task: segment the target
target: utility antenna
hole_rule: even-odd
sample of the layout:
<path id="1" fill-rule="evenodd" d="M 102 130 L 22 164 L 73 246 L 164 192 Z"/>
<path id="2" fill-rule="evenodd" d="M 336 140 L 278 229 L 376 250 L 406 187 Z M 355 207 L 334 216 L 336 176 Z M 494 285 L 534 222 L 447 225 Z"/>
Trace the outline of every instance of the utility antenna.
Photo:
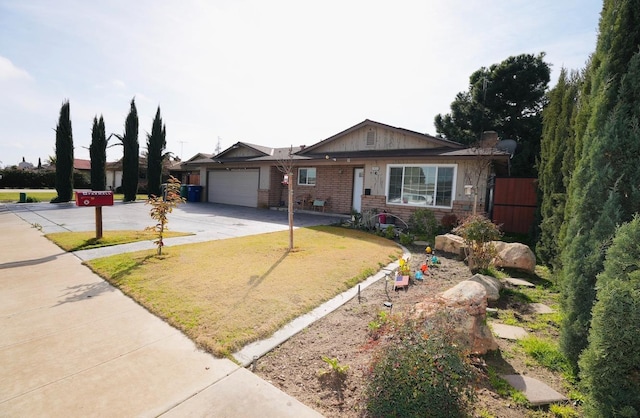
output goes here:
<path id="1" fill-rule="evenodd" d="M 179 141 L 179 142 L 181 145 L 180 161 L 181 160 L 183 160 L 183 147 L 184 143 L 189 143 L 186 141 Z"/>
<path id="2" fill-rule="evenodd" d="M 218 135 L 218 139 L 217 144 L 215 148 L 215 153 L 216 155 L 220 153 L 221 149 L 221 139 Z"/>

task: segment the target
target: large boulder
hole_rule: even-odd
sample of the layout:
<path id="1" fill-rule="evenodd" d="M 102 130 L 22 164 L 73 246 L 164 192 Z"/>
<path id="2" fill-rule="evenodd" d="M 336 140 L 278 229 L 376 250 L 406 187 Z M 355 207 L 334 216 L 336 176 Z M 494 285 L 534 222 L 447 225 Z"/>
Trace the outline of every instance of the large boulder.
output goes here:
<path id="1" fill-rule="evenodd" d="M 500 296 L 500 291 L 503 287 L 502 282 L 498 279 L 494 277 L 480 274 L 476 274 L 470 278 L 469 281 L 473 281 L 479 283 L 485 287 L 487 299 L 490 302 L 495 302 L 499 300 Z"/>
<path id="2" fill-rule="evenodd" d="M 466 346 L 474 354 L 484 354 L 491 350 L 496 350 L 498 346 L 494 339 L 491 331 L 487 325 L 486 319 L 487 297 L 485 287 L 479 283 L 466 280 L 437 296 L 428 298 L 413 307 L 412 316 L 424 322 L 426 328 L 432 319 L 438 315 L 447 314 L 447 325 L 457 341 Z"/>
<path id="3" fill-rule="evenodd" d="M 536 259 L 532 250 L 526 245 L 519 243 L 508 243 L 500 241 L 495 241 L 494 244 L 498 253 L 494 261 L 495 267 L 511 268 L 533 273 L 534 273 L 536 265 Z"/>
<path id="4" fill-rule="evenodd" d="M 466 246 L 462 237 L 454 234 L 445 234 L 436 236 L 435 241 L 435 250 L 438 251 L 455 254 L 464 258 L 464 250 Z"/>

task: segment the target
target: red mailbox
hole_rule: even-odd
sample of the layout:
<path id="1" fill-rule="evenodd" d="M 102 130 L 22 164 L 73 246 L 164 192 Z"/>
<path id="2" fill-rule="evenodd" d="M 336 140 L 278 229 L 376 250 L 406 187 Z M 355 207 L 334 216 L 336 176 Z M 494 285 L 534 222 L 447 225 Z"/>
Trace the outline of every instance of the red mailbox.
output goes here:
<path id="1" fill-rule="evenodd" d="M 113 191 L 76 191 L 76 206 L 86 207 L 113 206 Z"/>

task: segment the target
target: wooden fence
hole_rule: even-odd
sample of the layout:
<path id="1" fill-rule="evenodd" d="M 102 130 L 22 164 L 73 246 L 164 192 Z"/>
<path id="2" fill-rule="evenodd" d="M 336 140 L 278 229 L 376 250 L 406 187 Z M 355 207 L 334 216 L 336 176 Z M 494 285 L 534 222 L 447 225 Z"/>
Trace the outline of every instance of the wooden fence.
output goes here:
<path id="1" fill-rule="evenodd" d="M 534 225 L 537 202 L 537 178 L 495 178 L 493 194 L 493 204 L 491 212 L 493 222 L 501 226 L 502 232 L 515 233 L 529 233 Z"/>

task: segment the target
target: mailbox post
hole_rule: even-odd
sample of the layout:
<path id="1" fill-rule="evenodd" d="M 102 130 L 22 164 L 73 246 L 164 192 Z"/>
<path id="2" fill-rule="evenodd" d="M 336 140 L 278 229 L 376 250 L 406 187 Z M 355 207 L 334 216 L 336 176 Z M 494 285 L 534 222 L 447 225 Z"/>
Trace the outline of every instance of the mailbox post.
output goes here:
<path id="1" fill-rule="evenodd" d="M 113 206 L 113 191 L 76 191 L 76 206 L 87 207 L 95 207 L 96 237 L 96 239 L 101 239 L 103 234 L 102 221 L 102 206 Z"/>

